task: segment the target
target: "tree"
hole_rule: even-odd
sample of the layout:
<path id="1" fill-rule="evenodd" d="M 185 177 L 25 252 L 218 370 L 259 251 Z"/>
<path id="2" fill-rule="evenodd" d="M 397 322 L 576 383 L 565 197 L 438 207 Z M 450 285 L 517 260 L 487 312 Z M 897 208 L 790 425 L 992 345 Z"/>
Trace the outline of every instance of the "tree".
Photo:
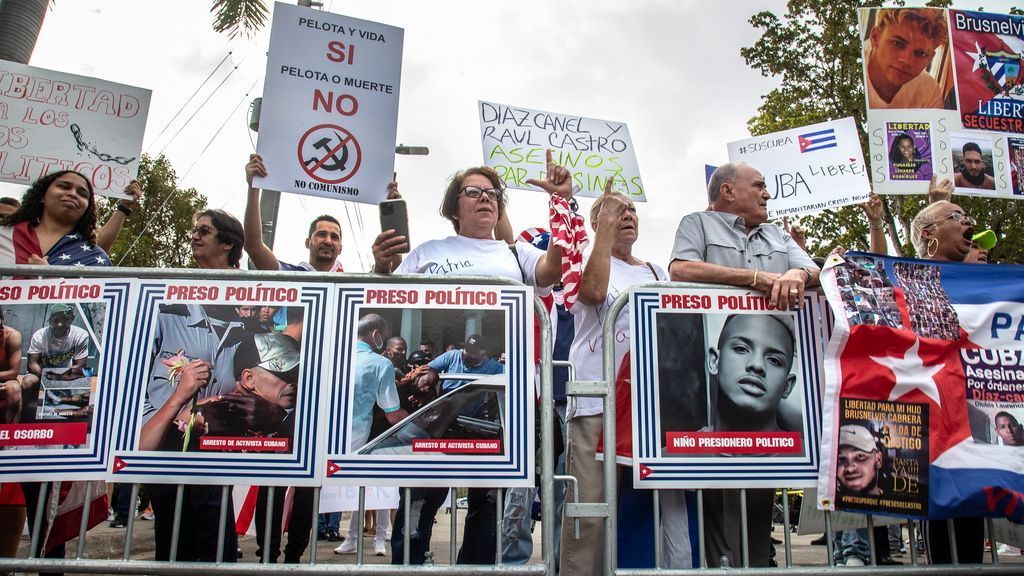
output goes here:
<path id="1" fill-rule="evenodd" d="M 189 239 L 193 215 L 207 206 L 207 199 L 193 188 L 185 189 L 178 188 L 176 175 L 169 161 L 163 156 L 153 159 L 144 153 L 139 164 L 138 179 L 144 191 L 141 205 L 126 222 L 110 254 L 112 261 L 122 266 L 181 268 L 194 267 Z M 104 223 L 115 208 L 117 201 L 113 199 L 100 199 L 98 203 L 99 221 Z"/>
<path id="2" fill-rule="evenodd" d="M 213 0 L 211 11 L 216 14 L 213 29 L 217 32 L 227 32 L 231 38 L 241 34 L 248 37 L 264 26 L 268 13 L 268 9 L 264 0 Z"/>
<path id="3" fill-rule="evenodd" d="M 740 49 L 745 62 L 766 76 L 781 76 L 781 86 L 764 95 L 757 114 L 747 122 L 752 135 L 759 135 L 852 115 L 860 128 L 861 144 L 867 159 L 866 112 L 857 8 L 881 5 L 878 0 L 789 0 L 785 16 L 779 17 L 768 10 L 755 14 L 749 22 L 763 33 L 754 45 Z M 979 221 L 978 230 L 992 228 L 999 237 L 999 243 L 992 252 L 992 257 L 1002 262 L 1024 262 L 1024 224 L 1017 201 L 957 197 L 953 200 Z M 800 222 L 807 232 L 808 250 L 823 257 L 835 246 L 868 250 L 868 225 L 859 207 L 852 206 L 801 217 Z M 910 221 L 928 200 L 922 195 L 884 197 L 890 240 L 897 254 L 914 255 L 909 242 Z M 948 7 L 949 0 L 933 0 L 929 6 Z"/>

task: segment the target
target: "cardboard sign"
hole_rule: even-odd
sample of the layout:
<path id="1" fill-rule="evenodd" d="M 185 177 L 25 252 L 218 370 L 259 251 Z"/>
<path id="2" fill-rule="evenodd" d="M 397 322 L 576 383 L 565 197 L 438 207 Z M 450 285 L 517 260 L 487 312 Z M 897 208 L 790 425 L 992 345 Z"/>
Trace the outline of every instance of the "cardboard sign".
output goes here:
<path id="1" fill-rule="evenodd" d="M 811 213 L 866 201 L 869 189 L 867 174 L 856 126 L 853 117 L 849 117 L 728 143 L 730 161 L 747 163 L 762 173 L 771 197 L 768 203 L 768 218 L 776 218 L 784 216 Z"/>
<path id="2" fill-rule="evenodd" d="M 126 198 L 122 191 L 136 175 L 149 106 L 151 90 L 0 60 L 0 181 L 28 185 L 44 175 L 61 170 L 75 170 L 89 178 L 95 191 L 102 195 Z"/>
<path id="3" fill-rule="evenodd" d="M 482 144 L 485 164 L 495 169 L 510 189 L 541 190 L 526 183 L 527 179 L 543 179 L 546 171 L 546 149 L 552 149 L 554 161 L 572 172 L 574 182 L 580 189 L 576 196 L 595 197 L 602 195 L 606 181 L 612 178 L 614 190 L 627 195 L 635 202 L 645 202 L 646 198 L 628 128 L 624 123 L 547 112 L 482 101 L 478 103 L 480 119 Z"/>
<path id="4" fill-rule="evenodd" d="M 404 31 L 400 28 L 277 2 L 274 10 L 257 149 L 267 167 L 268 177 L 254 178 L 254 185 L 263 188 L 375 204 L 386 197 L 386 186 L 393 174 Z"/>

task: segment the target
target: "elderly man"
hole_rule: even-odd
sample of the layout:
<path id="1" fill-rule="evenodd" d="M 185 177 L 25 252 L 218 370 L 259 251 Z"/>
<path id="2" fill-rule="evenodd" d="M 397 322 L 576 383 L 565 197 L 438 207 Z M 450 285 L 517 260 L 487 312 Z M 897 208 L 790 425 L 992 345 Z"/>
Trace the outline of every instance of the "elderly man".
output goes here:
<path id="1" fill-rule="evenodd" d="M 708 190 L 710 210 L 684 216 L 678 227 L 669 270 L 671 280 L 722 284 L 755 289 L 765 293 L 775 307 L 784 310 L 800 307 L 806 286 L 817 284 L 819 271 L 811 259 L 784 230 L 767 222 L 767 204 L 769 197 L 763 176 L 754 167 L 741 163 L 729 163 L 719 167 L 712 175 Z M 704 490 L 705 546 L 709 566 L 719 567 L 721 557 L 727 557 L 731 566 L 742 566 L 741 550 L 740 495 L 738 490 Z M 770 489 L 747 490 L 748 533 L 750 566 L 768 566 L 771 520 L 774 492 Z"/>
<path id="2" fill-rule="evenodd" d="M 995 186 L 994 178 L 985 172 L 987 166 L 984 160 L 980 146 L 974 142 L 966 142 L 962 148 L 962 160 L 960 169 L 956 174 L 954 180 L 956 188 L 964 188 L 994 190 Z"/>
<path id="3" fill-rule="evenodd" d="M 942 10 L 925 8 L 907 8 L 903 9 L 881 9 L 876 12 L 875 24 L 869 34 L 871 44 L 865 43 L 865 59 L 867 74 L 866 89 L 868 94 L 869 108 L 875 109 L 932 108 L 944 108 L 944 96 L 939 85 L 925 70 L 934 58 L 937 48 L 946 42 L 947 35 L 946 16 Z"/>

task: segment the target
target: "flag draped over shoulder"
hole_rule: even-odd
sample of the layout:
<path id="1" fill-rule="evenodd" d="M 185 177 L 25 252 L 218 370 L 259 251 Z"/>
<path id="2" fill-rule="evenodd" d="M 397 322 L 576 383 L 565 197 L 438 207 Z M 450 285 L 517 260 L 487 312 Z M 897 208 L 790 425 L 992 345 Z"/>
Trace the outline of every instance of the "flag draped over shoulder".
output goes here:
<path id="1" fill-rule="evenodd" d="M 1020 524 L 1024 518 L 1024 508 L 1019 502 L 1024 493 L 1024 375 L 1024 267 L 941 263 L 851 253 L 830 259 L 822 275 L 822 285 L 836 320 L 826 355 L 826 395 L 818 504 L 823 508 L 941 519 L 957 516 L 1004 516 Z"/>
<path id="2" fill-rule="evenodd" d="M 83 240 L 79 234 L 73 232 L 63 237 L 55 243 L 45 255 L 50 265 L 79 266 L 110 266 L 109 257 L 102 249 Z M 33 228 L 26 221 L 10 226 L 0 227 L 0 264 L 30 264 L 29 258 L 33 255 L 41 256 L 42 252 L 38 238 Z"/>
<path id="3" fill-rule="evenodd" d="M 83 512 L 88 515 L 87 530 L 106 520 L 108 513 L 108 500 L 105 481 L 75 481 L 73 482 L 55 482 L 46 502 L 45 523 L 43 531 L 42 549 L 46 552 L 77 537 L 81 526 Z M 86 498 L 87 487 L 90 483 L 93 487 L 87 503 Z"/>

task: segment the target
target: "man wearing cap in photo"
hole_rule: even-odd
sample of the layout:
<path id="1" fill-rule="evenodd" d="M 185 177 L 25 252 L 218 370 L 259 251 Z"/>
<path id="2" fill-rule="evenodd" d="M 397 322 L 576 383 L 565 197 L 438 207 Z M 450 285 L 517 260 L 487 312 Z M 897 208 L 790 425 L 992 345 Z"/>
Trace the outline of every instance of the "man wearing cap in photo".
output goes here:
<path id="1" fill-rule="evenodd" d="M 968 254 L 964 260 L 965 263 L 974 263 L 985 264 L 989 263 L 989 252 L 997 243 L 997 238 L 994 232 L 989 229 L 973 235 L 972 240 L 972 246 Z"/>
<path id="2" fill-rule="evenodd" d="M 34 422 L 39 393 L 38 388 L 45 369 L 46 378 L 63 380 L 82 377 L 87 360 L 89 335 L 85 330 L 72 324 L 75 317 L 74 306 L 62 303 L 50 306 L 48 325 L 35 332 L 31 339 L 28 351 L 27 372 L 22 378 L 22 405 L 21 422 Z"/>
<path id="3" fill-rule="evenodd" d="M 471 374 L 491 375 L 504 373 L 504 365 L 503 365 L 487 355 L 487 346 L 481 334 L 472 334 L 466 339 L 463 349 L 448 351 L 431 361 L 428 365 L 432 370 L 438 373 Z M 441 383 L 440 393 L 446 393 L 464 385 L 470 381 L 464 380 L 446 380 Z"/>
<path id="4" fill-rule="evenodd" d="M 864 496 L 880 496 L 882 491 L 878 484 L 883 461 L 875 438 L 868 429 L 860 425 L 845 425 L 840 428 L 839 437 L 839 450 L 837 464 L 838 489 L 842 492 Z"/>

